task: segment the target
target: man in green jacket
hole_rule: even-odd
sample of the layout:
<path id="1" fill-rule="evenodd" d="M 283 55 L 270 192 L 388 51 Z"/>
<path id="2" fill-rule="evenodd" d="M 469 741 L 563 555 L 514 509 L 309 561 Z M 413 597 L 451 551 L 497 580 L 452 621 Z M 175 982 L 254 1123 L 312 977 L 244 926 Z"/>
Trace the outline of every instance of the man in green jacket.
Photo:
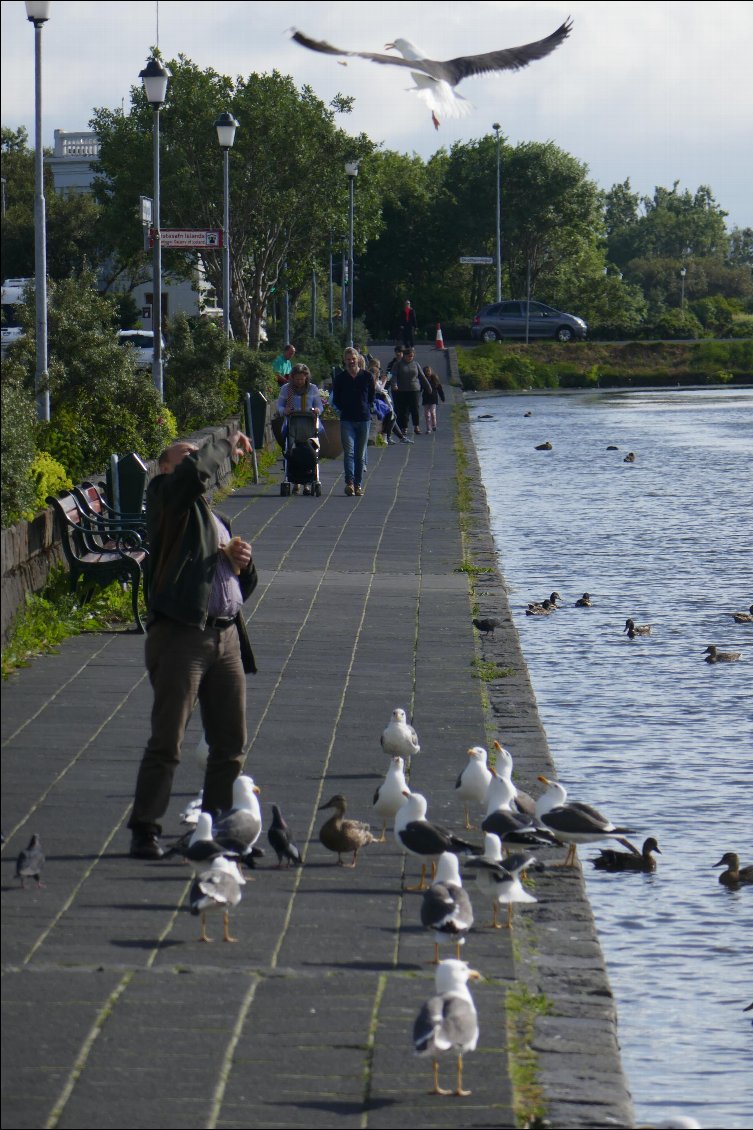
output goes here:
<path id="1" fill-rule="evenodd" d="M 256 670 L 241 610 L 257 583 L 250 544 L 232 536 L 229 523 L 212 512 L 204 496 L 223 461 L 251 452 L 250 440 L 239 431 L 228 438 L 211 441 L 200 449 L 186 443 L 175 443 L 160 455 L 159 472 L 147 489 L 146 515 L 150 554 L 147 576 L 148 625 L 145 650 L 146 664 L 154 694 L 150 737 L 141 762 L 129 826 L 132 830 L 131 857 L 150 860 L 162 858 L 160 820 L 169 805 L 174 771 L 179 762 L 185 727 L 198 700 L 209 750 L 203 793 L 203 809 L 215 814 L 232 806 L 232 783 L 241 771 L 246 737 L 246 672 Z"/>

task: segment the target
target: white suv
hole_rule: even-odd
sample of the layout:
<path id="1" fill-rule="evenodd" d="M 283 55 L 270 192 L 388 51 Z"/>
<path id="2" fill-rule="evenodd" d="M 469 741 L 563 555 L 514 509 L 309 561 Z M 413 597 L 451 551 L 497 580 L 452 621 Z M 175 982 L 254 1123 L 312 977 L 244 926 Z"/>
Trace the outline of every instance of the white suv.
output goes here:
<path id="1" fill-rule="evenodd" d="M 136 368 L 145 369 L 150 369 L 152 365 L 154 344 L 154 336 L 152 330 L 118 330 L 118 343 L 134 350 Z M 165 342 L 162 338 L 162 349 L 163 363 L 165 359 Z"/>

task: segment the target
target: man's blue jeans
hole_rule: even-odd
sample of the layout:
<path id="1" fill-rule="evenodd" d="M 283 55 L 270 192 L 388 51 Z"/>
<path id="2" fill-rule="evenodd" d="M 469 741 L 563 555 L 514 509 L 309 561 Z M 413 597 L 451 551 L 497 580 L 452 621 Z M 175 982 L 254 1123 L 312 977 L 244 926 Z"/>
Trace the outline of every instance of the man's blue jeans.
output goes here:
<path id="1" fill-rule="evenodd" d="M 367 462 L 367 450 L 370 425 L 370 420 L 354 422 L 341 419 L 340 424 L 341 434 L 344 456 L 344 469 L 346 484 L 351 483 L 355 486 L 361 486 Z"/>

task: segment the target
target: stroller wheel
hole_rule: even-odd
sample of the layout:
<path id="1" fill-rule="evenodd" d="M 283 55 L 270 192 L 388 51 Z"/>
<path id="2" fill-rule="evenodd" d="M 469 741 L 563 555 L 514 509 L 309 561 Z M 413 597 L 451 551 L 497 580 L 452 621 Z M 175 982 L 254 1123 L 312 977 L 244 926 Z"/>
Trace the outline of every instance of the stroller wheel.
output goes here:
<path id="1" fill-rule="evenodd" d="M 280 495 L 284 497 L 289 496 L 291 492 L 291 488 L 290 483 L 284 482 L 280 484 Z"/>
<path id="2" fill-rule="evenodd" d="M 313 492 L 316 497 L 320 497 L 322 493 L 321 483 L 317 482 L 313 485 Z"/>

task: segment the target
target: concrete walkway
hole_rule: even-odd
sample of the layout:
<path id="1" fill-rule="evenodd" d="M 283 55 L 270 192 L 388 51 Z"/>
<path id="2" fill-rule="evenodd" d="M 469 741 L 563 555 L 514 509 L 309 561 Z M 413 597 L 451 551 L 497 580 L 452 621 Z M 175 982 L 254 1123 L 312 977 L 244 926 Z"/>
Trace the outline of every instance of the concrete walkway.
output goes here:
<path id="1" fill-rule="evenodd" d="M 341 460 L 321 462 L 322 498 L 280 497 L 277 484 L 246 487 L 221 504 L 239 534 L 252 542 L 261 583 L 245 610 L 260 673 L 249 679 L 249 771 L 260 786 L 266 826 L 272 802 L 279 803 L 305 854 L 305 868 L 278 872 L 268 849 L 231 920 L 238 945 L 199 944 L 197 922 L 185 910 L 190 879 L 179 862 L 141 863 L 128 859 L 127 813 L 148 724 L 151 697 L 143 666 L 143 638 L 127 632 L 77 637 L 12 677 L 4 687 L 2 723 L 3 793 L 3 1125 L 10 1127 L 513 1127 L 505 995 L 515 976 L 512 939 L 506 931 L 473 930 L 464 955 L 487 979 L 473 988 L 482 1030 L 479 1047 L 466 1061 L 467 1100 L 429 1097 L 430 1063 L 412 1055 L 412 1024 L 422 1002 L 433 992 L 432 941 L 420 928 L 420 896 L 401 889 L 418 878 L 417 862 L 405 859 L 392 838 L 363 850 L 355 870 L 341 869 L 318 841 L 319 805 L 338 791 L 347 795 L 350 814 L 379 826 L 370 802 L 388 764 L 378 739 L 396 705 L 412 714 L 423 747 L 411 768 L 411 785 L 429 797 L 429 817 L 460 830 L 463 812 L 452 787 L 471 744 L 490 744 L 498 724 L 472 664 L 481 647 L 472 627 L 469 574 L 459 570 L 471 545 L 489 571 L 483 587 L 498 614 L 503 595 L 485 523 L 483 495 L 476 488 L 469 543 L 459 521 L 451 404 L 461 396 L 449 387 L 437 434 L 416 436 L 414 445 L 371 449 L 363 499 L 344 497 Z M 542 771 L 546 747 L 525 671 L 499 691 L 506 744 L 531 750 L 531 767 Z M 195 717 L 189 731 L 164 834 L 179 832 L 178 814 L 201 783 L 192 752 L 200 730 Z M 47 857 L 43 889 L 19 890 L 13 878 L 15 857 L 34 831 L 40 833 Z M 617 1100 L 610 1125 L 625 1125 L 624 1085 L 614 1049 L 607 1062 Z M 573 1122 L 561 1115 L 558 1125 L 604 1125 L 580 1114 L 582 1088 L 575 1087 Z M 560 892 L 560 901 L 583 898 L 578 874 Z M 511 624 L 495 648 L 518 648 Z M 444 1061 L 442 1082 L 449 1085 L 452 1061 Z M 488 909 L 476 900 L 477 920 L 486 921 Z"/>

